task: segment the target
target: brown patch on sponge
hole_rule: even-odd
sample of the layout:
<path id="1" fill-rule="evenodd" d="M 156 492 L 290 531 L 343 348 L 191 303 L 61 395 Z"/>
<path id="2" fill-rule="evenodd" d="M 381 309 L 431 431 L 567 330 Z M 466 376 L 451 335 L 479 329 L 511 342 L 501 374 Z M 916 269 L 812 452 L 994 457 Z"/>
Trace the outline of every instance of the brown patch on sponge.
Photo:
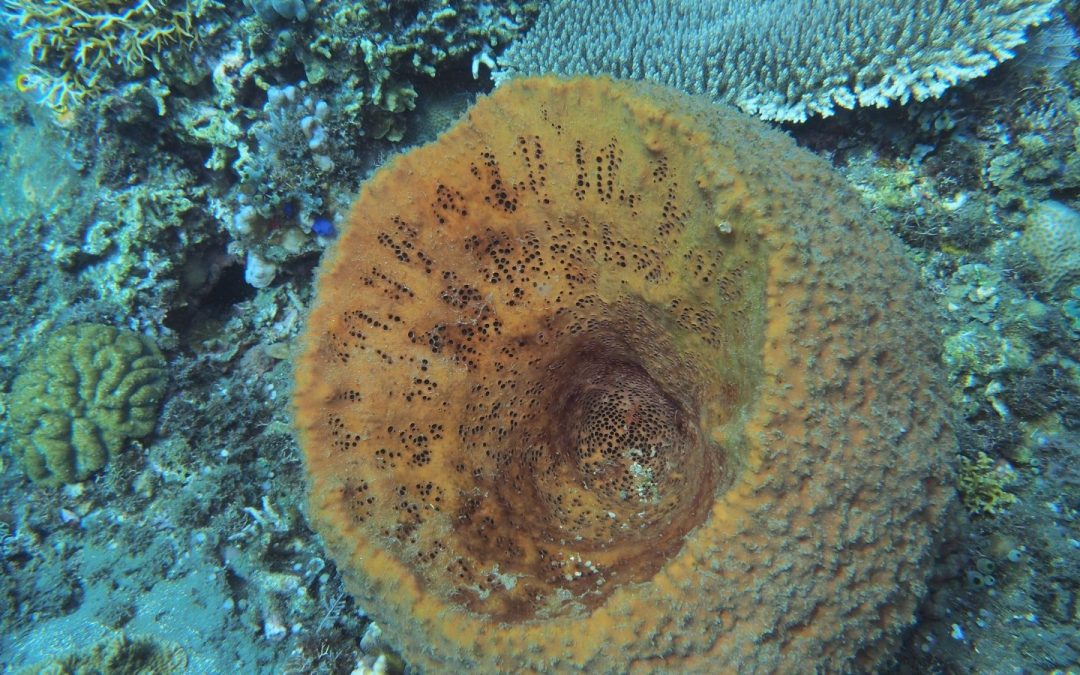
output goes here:
<path id="1" fill-rule="evenodd" d="M 510 82 L 480 102 L 440 140 L 395 159 L 365 186 L 336 249 L 324 263 L 296 377 L 296 420 L 310 476 L 310 514 L 358 598 L 418 669 L 637 671 L 842 670 L 875 664 L 891 648 L 921 595 L 935 528 L 950 498 L 948 458 L 955 447 L 935 369 L 936 339 L 913 274 L 893 240 L 872 223 L 849 188 L 821 162 L 783 136 L 736 112 L 655 87 L 596 79 L 542 78 Z"/>

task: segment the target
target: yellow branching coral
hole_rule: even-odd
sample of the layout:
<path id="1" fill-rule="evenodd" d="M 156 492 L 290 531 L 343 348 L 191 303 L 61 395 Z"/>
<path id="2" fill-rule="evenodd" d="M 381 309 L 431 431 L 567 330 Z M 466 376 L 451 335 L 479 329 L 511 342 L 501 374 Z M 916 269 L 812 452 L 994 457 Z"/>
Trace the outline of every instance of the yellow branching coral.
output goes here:
<path id="1" fill-rule="evenodd" d="M 4 14 L 17 25 L 15 36 L 25 42 L 31 66 L 17 78 L 19 89 L 36 89 L 41 93 L 42 101 L 58 112 L 63 112 L 81 103 L 104 86 L 103 79 L 111 70 L 131 77 L 141 75 L 149 64 L 160 69 L 159 54 L 167 47 L 195 39 L 194 18 L 200 14 L 207 0 L 183 0 L 177 3 L 164 0 L 4 0 Z"/>
<path id="2" fill-rule="evenodd" d="M 333 254 L 325 261 L 295 378 L 296 422 L 310 477 L 310 514 L 357 597 L 417 670 L 428 672 L 871 672 L 913 617 L 940 517 L 952 494 L 948 459 L 955 446 L 937 373 L 935 330 L 897 243 L 873 224 L 850 189 L 824 164 L 780 134 L 732 110 L 657 87 L 609 80 L 540 78 L 506 83 L 436 142 L 393 160 L 365 186 Z"/>
<path id="3" fill-rule="evenodd" d="M 1005 489 L 1010 484 L 1016 481 L 1016 472 L 1006 465 L 999 465 L 982 451 L 974 459 L 964 456 L 960 456 L 960 465 L 957 478 L 960 495 L 963 503 L 971 514 L 989 516 L 996 515 L 1016 501 L 1017 497 Z"/>

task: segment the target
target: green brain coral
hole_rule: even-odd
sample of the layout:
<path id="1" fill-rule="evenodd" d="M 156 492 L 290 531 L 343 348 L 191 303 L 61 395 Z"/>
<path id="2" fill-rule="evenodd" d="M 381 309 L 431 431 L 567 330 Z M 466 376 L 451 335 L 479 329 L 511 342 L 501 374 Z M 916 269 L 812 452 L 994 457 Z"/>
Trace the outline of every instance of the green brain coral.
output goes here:
<path id="1" fill-rule="evenodd" d="M 14 381 L 9 406 L 9 419 L 15 453 L 32 479 L 41 484 L 52 485 L 81 481 L 104 466 L 109 457 L 120 450 L 126 440 L 146 435 L 154 429 L 166 379 L 164 358 L 152 341 L 136 333 L 99 324 L 80 324 L 66 327 L 53 334 L 20 369 Z"/>
<path id="2" fill-rule="evenodd" d="M 1052 294 L 1068 295 L 1068 288 L 1080 281 L 1080 213 L 1064 204 L 1053 200 L 1048 200 L 1038 204 L 1028 217 L 1025 231 L 1020 240 L 1021 245 L 1036 261 L 1041 271 L 1044 290 Z"/>

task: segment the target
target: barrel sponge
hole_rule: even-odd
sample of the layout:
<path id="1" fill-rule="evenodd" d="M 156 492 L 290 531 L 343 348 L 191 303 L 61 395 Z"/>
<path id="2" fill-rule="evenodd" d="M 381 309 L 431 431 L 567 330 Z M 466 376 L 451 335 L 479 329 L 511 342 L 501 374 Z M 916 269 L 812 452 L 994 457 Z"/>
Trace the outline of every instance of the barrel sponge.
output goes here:
<path id="1" fill-rule="evenodd" d="M 949 500 L 954 439 L 937 370 L 935 333 L 915 276 L 894 240 L 873 223 L 852 191 L 822 162 L 743 114 L 651 84 L 549 77 L 508 82 L 435 142 L 394 159 L 365 185 L 336 247 L 323 263 L 295 374 L 294 413 L 309 476 L 309 513 L 353 592 L 417 671 L 430 672 L 704 672 L 869 670 L 891 651 L 922 593 L 935 532 Z"/>
<path id="2" fill-rule="evenodd" d="M 29 476 L 38 483 L 52 485 L 82 481 L 104 466 L 110 456 L 118 452 L 127 439 L 144 436 L 153 431 L 166 382 L 165 362 L 153 342 L 137 333 L 99 324 L 78 324 L 65 327 L 50 336 L 31 358 L 22 365 L 13 383 L 9 411 L 13 449 Z"/>

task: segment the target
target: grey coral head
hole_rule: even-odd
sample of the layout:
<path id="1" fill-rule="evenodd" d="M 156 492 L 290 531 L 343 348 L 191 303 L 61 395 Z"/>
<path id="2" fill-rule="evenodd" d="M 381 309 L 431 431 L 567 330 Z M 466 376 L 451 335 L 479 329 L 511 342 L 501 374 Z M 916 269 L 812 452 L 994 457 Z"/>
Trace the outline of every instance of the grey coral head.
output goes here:
<path id="1" fill-rule="evenodd" d="M 303 21 L 308 18 L 308 11 L 304 0 L 244 0 L 244 4 L 255 11 L 263 21 L 272 22 L 281 19 L 298 20 Z"/>
<path id="2" fill-rule="evenodd" d="M 1030 31 L 1029 40 L 1017 52 L 1017 57 L 1013 63 L 1024 77 L 1034 77 L 1039 70 L 1055 75 L 1073 61 L 1078 43 L 1078 36 L 1062 12 L 1055 12 L 1053 18 L 1048 22 Z"/>
<path id="3" fill-rule="evenodd" d="M 272 7 L 278 14 L 285 18 L 298 20 L 302 21 L 307 19 L 308 14 L 306 6 L 303 0 L 271 0 Z"/>

